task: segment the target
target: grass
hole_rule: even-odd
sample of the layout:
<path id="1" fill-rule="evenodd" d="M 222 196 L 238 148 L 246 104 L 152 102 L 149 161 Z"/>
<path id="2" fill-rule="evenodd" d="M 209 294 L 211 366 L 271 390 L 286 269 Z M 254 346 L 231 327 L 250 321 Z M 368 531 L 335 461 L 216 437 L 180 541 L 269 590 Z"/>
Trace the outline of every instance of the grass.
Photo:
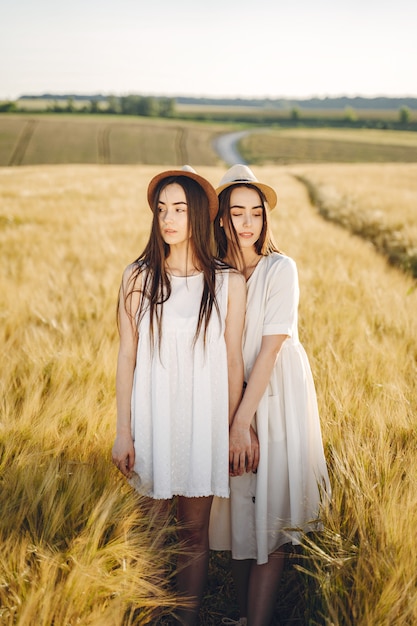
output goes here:
<path id="1" fill-rule="evenodd" d="M 122 270 L 137 254 L 146 240 L 151 216 L 145 201 L 147 182 L 161 167 L 69 165 L 0 168 L 0 244 L 2 252 L 0 271 L 0 341 L 2 362 L 0 420 L 0 540 L 0 620 L 5 626 L 67 624 L 111 626 L 167 623 L 177 604 L 170 577 L 177 547 L 171 527 L 155 527 L 144 505 L 117 474 L 109 459 L 115 424 L 114 378 L 117 347 L 115 301 Z M 390 266 L 366 242 L 320 217 L 310 203 L 306 189 L 294 177 L 293 167 L 254 168 L 256 174 L 278 190 L 279 204 L 271 216 L 278 245 L 297 261 L 301 285 L 300 336 L 310 358 L 317 387 L 324 441 L 333 487 L 333 505 L 323 513 L 325 530 L 290 555 L 276 607 L 276 624 L 377 626 L 415 624 L 417 619 L 417 553 L 414 524 L 417 501 L 417 426 L 417 382 L 416 317 L 417 293 L 413 279 Z M 209 583 L 201 617 L 202 626 L 218 625 L 221 615 L 237 615 L 227 553 L 211 556 Z M 198 170 L 216 185 L 224 168 L 203 167 Z M 382 198 L 384 182 L 398 174 L 397 166 L 386 166 L 380 179 Z M 399 213 L 405 197 L 398 195 L 395 207 Z M 319 173 L 326 180 L 325 166 Z"/>

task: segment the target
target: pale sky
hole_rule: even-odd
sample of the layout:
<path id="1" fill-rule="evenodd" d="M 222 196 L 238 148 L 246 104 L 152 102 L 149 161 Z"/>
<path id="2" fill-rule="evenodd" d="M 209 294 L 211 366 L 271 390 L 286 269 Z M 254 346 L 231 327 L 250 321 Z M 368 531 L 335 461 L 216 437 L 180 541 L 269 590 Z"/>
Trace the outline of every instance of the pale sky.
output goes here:
<path id="1" fill-rule="evenodd" d="M 297 0 L 163 0 L 0 0 L 0 99 L 14 99 L 23 94 L 48 93 L 174 95 L 243 97 L 300 98 L 332 96 L 417 96 L 417 0 L 411 0 Z"/>

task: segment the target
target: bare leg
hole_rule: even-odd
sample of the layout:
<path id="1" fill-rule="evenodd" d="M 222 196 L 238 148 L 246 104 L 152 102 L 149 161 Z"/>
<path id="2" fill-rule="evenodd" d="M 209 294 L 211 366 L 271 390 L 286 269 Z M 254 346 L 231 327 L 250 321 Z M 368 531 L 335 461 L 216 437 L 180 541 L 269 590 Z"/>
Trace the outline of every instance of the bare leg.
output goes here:
<path id="1" fill-rule="evenodd" d="M 248 593 L 251 570 L 253 562 L 251 559 L 239 560 L 232 559 L 231 568 L 233 579 L 235 587 L 240 617 L 246 617 L 248 613 Z"/>
<path id="2" fill-rule="evenodd" d="M 210 511 L 212 502 L 212 496 L 208 497 L 190 498 L 178 497 L 178 511 L 179 537 L 187 552 L 179 556 L 177 564 L 178 571 L 177 576 L 178 589 L 181 595 L 191 599 L 191 608 L 178 611 L 179 622 L 187 626 L 194 626 L 197 622 L 198 615 L 207 578 L 209 557 L 208 528 Z"/>
<path id="3" fill-rule="evenodd" d="M 149 498 L 143 495 L 142 502 L 142 509 L 149 519 L 149 524 L 152 528 L 159 529 L 164 527 L 170 521 L 172 504 L 172 500 L 168 499 L 160 499 L 160 500 Z"/>
<path id="4" fill-rule="evenodd" d="M 270 626 L 277 598 L 277 594 L 280 583 L 285 562 L 285 557 L 286 553 L 285 548 L 281 549 L 269 555 L 269 559 L 267 563 L 258 566 L 254 561 L 251 570 L 248 592 L 248 626 Z"/>
<path id="5" fill-rule="evenodd" d="M 247 617 L 249 626 L 270 626 L 277 598 L 277 594 L 285 562 L 286 548 L 282 548 L 270 555 L 267 564 L 257 565 L 254 560 L 232 560 L 232 572 L 235 585 L 240 617 Z"/>

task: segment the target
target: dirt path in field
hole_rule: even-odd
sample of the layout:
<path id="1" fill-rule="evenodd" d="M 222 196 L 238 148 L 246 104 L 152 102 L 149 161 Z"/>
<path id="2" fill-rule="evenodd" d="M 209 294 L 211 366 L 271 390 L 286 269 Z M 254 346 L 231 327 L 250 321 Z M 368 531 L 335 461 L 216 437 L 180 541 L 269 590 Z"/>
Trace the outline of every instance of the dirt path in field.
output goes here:
<path id="1" fill-rule="evenodd" d="M 247 164 L 247 163 L 240 154 L 237 148 L 237 144 L 241 139 L 252 131 L 247 130 L 231 133 L 229 133 L 216 137 L 213 142 L 213 148 L 221 159 L 229 166 L 239 163 L 243 164 Z"/>

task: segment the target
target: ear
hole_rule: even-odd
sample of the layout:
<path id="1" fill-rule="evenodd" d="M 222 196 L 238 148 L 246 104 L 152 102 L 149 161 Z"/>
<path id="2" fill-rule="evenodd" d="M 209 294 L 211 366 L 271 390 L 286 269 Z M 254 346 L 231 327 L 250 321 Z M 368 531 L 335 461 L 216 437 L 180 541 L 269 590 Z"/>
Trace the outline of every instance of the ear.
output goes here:
<path id="1" fill-rule="evenodd" d="M 222 228 L 224 227 L 223 222 L 223 218 L 220 218 L 219 224 L 220 222 L 220 227 Z"/>

